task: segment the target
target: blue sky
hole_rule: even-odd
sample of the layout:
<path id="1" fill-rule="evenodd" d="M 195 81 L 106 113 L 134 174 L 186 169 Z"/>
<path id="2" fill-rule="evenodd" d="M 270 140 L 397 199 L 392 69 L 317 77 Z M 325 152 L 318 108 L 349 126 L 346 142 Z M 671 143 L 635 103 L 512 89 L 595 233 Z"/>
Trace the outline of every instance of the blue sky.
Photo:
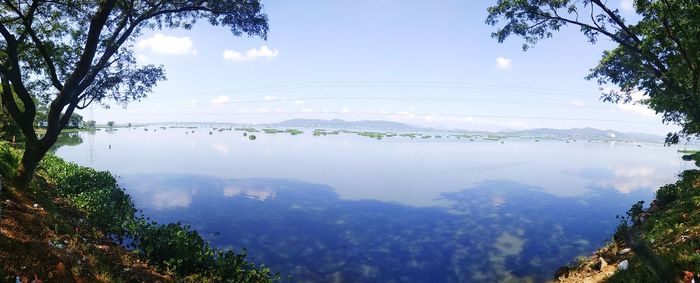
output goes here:
<path id="1" fill-rule="evenodd" d="M 485 24 L 486 8 L 495 1 L 402 1 L 394 0 L 302 1 L 263 1 L 270 25 L 269 40 L 233 36 L 224 28 L 210 26 L 202 21 L 191 30 L 160 30 L 146 33 L 133 42 L 140 63 L 165 65 L 168 80 L 159 84 L 148 98 L 131 104 L 125 109 L 115 105 L 108 110 L 97 107 L 79 113 L 102 124 L 110 120 L 120 123 L 183 121 L 203 122 L 266 123 L 295 118 L 310 118 L 358 120 L 391 120 L 415 125 L 476 130 L 496 130 L 547 127 L 558 128 L 589 127 L 664 134 L 674 128 L 660 124 L 661 119 L 643 106 L 610 104 L 599 101 L 599 85 L 584 78 L 599 59 L 603 50 L 613 47 L 611 42 L 603 40 L 591 46 L 576 28 L 570 27 L 526 52 L 521 51 L 521 39 L 513 38 L 501 44 L 489 37 L 494 28 Z M 622 13 L 632 16 L 628 0 L 611 4 L 621 8 Z"/>

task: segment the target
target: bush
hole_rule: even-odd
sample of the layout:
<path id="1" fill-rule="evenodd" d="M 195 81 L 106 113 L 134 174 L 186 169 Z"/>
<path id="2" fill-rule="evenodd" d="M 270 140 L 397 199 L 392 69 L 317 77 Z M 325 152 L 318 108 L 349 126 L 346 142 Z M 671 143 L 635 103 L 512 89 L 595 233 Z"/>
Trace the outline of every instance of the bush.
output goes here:
<path id="1" fill-rule="evenodd" d="M 17 166 L 21 157 L 19 151 L 13 148 L 6 142 L 0 141 L 0 174 L 5 178 L 10 178 L 16 172 Z"/>
<path id="2" fill-rule="evenodd" d="M 674 184 L 668 184 L 659 188 L 656 193 L 656 199 L 657 203 L 659 206 L 663 206 L 678 199 L 679 189 L 678 191 L 678 186 Z"/>
<path id="3" fill-rule="evenodd" d="M 118 186 L 114 177 L 108 172 L 100 171 L 66 162 L 52 155 L 46 155 L 39 168 L 43 169 L 53 185 L 53 190 L 48 193 L 61 197 L 85 214 L 86 219 L 95 227 L 117 238 L 121 239 L 126 232 L 126 224 L 133 220 L 136 210 L 130 197 Z"/>
<path id="4" fill-rule="evenodd" d="M 263 266 L 259 267 L 252 263 L 245 260 L 246 256 L 245 252 L 241 254 L 237 254 L 232 251 L 227 251 L 211 248 L 207 242 L 203 240 L 199 234 L 189 226 L 178 223 L 160 224 L 140 218 L 133 222 L 130 231 L 134 241 L 130 244 L 160 270 L 181 277 L 186 277 L 193 281 L 232 282 L 270 282 L 279 280 L 279 276 Z"/>
<path id="5" fill-rule="evenodd" d="M 183 226 L 179 223 L 172 223 L 164 225 L 153 222 L 149 223 L 141 220 L 135 222 L 135 224 L 130 232 L 134 239 L 133 245 L 140 251 L 160 269 L 172 274 L 187 275 L 189 274 L 200 273 L 206 270 L 207 258 L 214 256 L 207 244 L 199 235 L 196 231 L 192 231 L 189 226 Z"/>

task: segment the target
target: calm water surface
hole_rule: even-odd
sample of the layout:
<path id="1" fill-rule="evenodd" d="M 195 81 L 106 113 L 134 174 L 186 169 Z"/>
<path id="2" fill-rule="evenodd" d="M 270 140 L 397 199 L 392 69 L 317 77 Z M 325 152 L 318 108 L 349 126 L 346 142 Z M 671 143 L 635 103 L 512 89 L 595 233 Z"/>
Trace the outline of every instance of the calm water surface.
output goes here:
<path id="1" fill-rule="evenodd" d="M 179 221 L 191 225 L 216 246 L 239 250 L 244 246 L 255 260 L 300 282 L 444 282 L 543 281 L 549 279 L 558 267 L 594 250 L 611 236 L 616 225 L 615 215 L 622 214 L 637 200 L 649 200 L 658 186 L 675 181 L 675 175 L 692 164 L 681 161 L 676 149 L 655 145 L 617 144 L 582 141 L 577 142 L 508 140 L 504 142 L 459 140 L 454 138 L 430 139 L 389 138 L 377 140 L 350 134 L 322 136 L 254 133 L 258 139 L 251 141 L 235 131 L 215 131 L 205 128 L 194 129 L 149 127 L 147 132 L 142 128 L 80 134 L 84 143 L 59 148 L 56 154 L 70 161 L 115 173 L 138 207 L 153 219 L 162 222 Z"/>

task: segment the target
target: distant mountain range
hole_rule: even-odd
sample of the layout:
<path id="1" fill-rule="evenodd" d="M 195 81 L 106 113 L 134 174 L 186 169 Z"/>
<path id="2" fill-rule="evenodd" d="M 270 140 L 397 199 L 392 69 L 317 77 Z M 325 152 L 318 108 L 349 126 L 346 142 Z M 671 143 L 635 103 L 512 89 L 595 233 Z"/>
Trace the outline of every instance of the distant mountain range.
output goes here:
<path id="1" fill-rule="evenodd" d="M 363 121 L 347 121 L 339 119 L 328 120 L 316 119 L 292 119 L 277 123 L 265 125 L 272 127 L 284 127 L 317 128 L 325 129 L 368 130 L 395 131 L 435 131 L 435 129 L 417 127 L 397 122 L 375 120 Z"/>
<path id="2" fill-rule="evenodd" d="M 609 139 L 624 140 L 648 142 L 664 142 L 664 137 L 656 135 L 642 133 L 624 132 L 620 132 L 612 130 L 603 130 L 592 128 L 555 129 L 547 128 L 540 128 L 538 129 L 534 129 L 498 132 L 503 134 L 524 137 L 552 138 L 559 139 Z"/>
<path id="3" fill-rule="evenodd" d="M 347 121 L 339 119 L 328 120 L 316 119 L 293 119 L 278 123 L 262 125 L 263 126 L 277 128 L 309 128 L 351 130 L 376 131 L 413 132 L 444 132 L 448 133 L 452 132 L 476 134 L 494 134 L 512 137 L 546 138 L 561 139 L 594 139 L 617 140 L 647 142 L 664 142 L 664 137 L 651 134 L 622 132 L 611 130 L 603 130 L 591 128 L 555 129 L 547 128 L 490 132 L 453 129 L 448 130 L 423 127 L 419 127 L 397 122 L 372 120 L 366 121 Z"/>

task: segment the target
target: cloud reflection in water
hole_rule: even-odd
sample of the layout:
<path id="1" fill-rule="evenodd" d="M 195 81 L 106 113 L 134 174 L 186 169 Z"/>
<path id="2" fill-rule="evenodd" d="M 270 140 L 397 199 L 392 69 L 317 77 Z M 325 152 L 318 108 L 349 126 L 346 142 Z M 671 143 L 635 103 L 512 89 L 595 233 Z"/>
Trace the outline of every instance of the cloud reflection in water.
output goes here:
<path id="1" fill-rule="evenodd" d="M 615 215 L 623 212 L 635 201 L 650 196 L 633 192 L 625 193 L 598 187 L 591 188 L 595 193 L 580 197 L 560 197 L 545 193 L 539 188 L 508 181 L 490 181 L 456 192 L 441 194 L 441 200 L 448 203 L 448 207 L 418 207 L 374 200 L 343 200 L 328 186 L 283 179 L 223 179 L 202 176 L 155 174 L 125 177 L 121 182 L 137 203 L 153 219 L 164 222 L 179 221 L 193 225 L 215 245 L 220 247 L 245 248 L 257 260 L 284 274 L 290 274 L 298 281 L 328 282 L 335 280 L 354 282 L 489 282 L 516 279 L 542 281 L 550 278 L 556 268 L 580 255 L 588 253 L 610 236 L 615 226 Z M 149 202 L 163 193 L 163 188 L 178 188 L 171 201 L 156 205 Z M 191 197 L 184 206 L 183 196 Z"/>

